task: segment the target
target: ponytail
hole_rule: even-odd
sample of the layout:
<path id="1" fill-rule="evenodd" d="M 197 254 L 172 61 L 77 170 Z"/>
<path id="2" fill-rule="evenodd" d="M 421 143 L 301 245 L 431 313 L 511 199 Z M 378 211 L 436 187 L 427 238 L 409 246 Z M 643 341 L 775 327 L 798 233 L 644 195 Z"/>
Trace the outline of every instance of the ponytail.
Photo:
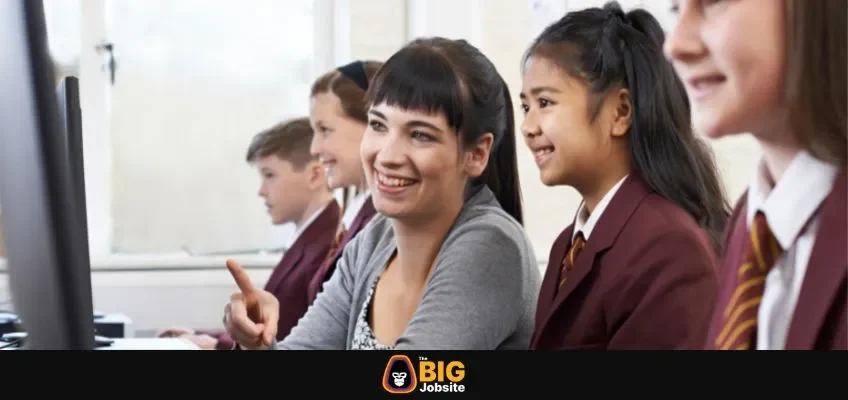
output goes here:
<path id="1" fill-rule="evenodd" d="M 532 44 L 526 57 L 534 56 L 543 47 L 566 45 L 577 51 L 553 51 L 549 49 L 539 54 L 550 59 L 574 77 L 581 77 L 586 80 L 594 95 L 603 95 L 618 87 L 628 88 L 631 94 L 633 109 L 632 123 L 629 135 L 634 170 L 638 171 L 648 186 L 655 192 L 676 204 L 693 217 L 711 238 L 716 249 L 720 250 L 722 234 L 730 211 L 712 154 L 707 144 L 698 138 L 692 130 L 690 105 L 683 85 L 662 52 L 664 33 L 657 20 L 647 11 L 638 8 L 626 14 L 617 2 L 609 2 L 602 8 L 592 8 L 570 13 L 547 28 Z M 590 110 L 592 116 L 596 110 Z"/>
<path id="2" fill-rule="evenodd" d="M 492 149 L 487 167 L 482 175 L 478 178 L 479 182 L 486 184 L 493 192 L 501 207 L 520 224 L 523 225 L 523 211 L 516 152 L 515 121 L 513 104 L 509 89 L 501 77 L 503 88 L 505 123 L 502 132 L 494 132 L 495 142 Z"/>

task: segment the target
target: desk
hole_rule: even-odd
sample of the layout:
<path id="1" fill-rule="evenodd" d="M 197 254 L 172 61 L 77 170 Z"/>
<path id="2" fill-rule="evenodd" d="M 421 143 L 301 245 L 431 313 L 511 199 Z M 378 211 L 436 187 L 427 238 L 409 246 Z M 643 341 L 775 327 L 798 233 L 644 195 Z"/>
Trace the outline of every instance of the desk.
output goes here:
<path id="1" fill-rule="evenodd" d="M 96 350 L 202 350 L 192 343 L 186 340 L 177 338 L 120 338 L 114 340 L 111 346 L 96 348 Z M 27 350 L 24 348 L 13 347 L 11 348 L 0 349 L 2 351 Z M 6 343 L 0 342 L 0 346 Z"/>
<path id="2" fill-rule="evenodd" d="M 196 345 L 186 340 L 177 338 L 117 338 L 111 346 L 99 348 L 96 350 L 201 350 Z"/>

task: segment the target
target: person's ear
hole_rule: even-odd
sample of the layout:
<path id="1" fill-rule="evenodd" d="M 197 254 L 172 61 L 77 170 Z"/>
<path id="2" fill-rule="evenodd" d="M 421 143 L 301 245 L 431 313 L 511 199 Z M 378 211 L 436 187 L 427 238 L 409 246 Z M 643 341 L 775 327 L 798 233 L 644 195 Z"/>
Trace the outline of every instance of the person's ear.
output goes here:
<path id="1" fill-rule="evenodd" d="M 612 137 L 622 137 L 628 133 L 632 124 L 633 112 L 632 98 L 629 90 L 625 88 L 621 88 L 611 96 L 610 101 L 611 101 L 612 113 L 610 133 Z"/>
<path id="2" fill-rule="evenodd" d="M 311 161 L 305 166 L 307 177 L 309 187 L 312 191 L 327 187 L 327 180 L 326 175 L 324 169 L 321 164 L 316 161 Z"/>
<path id="3" fill-rule="evenodd" d="M 486 170 L 494 141 L 494 135 L 491 133 L 484 133 L 473 147 L 466 150 L 465 164 L 464 168 L 465 172 L 469 177 L 474 178 L 479 177 Z"/>

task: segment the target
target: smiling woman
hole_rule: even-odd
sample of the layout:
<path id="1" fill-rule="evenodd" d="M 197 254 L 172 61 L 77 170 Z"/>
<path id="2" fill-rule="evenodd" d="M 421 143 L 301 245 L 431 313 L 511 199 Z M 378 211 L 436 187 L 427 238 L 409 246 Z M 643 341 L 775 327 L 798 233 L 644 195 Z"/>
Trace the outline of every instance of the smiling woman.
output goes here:
<path id="1" fill-rule="evenodd" d="M 521 208 L 516 166 L 513 108 L 507 86 L 490 61 L 468 42 L 435 38 L 415 40 L 390 58 L 373 79 L 368 94 L 368 123 L 360 149 L 364 171 L 378 215 L 345 249 L 337 269 L 298 326 L 276 347 L 280 349 L 528 349 L 533 328 L 535 307 L 540 280 L 535 256 L 521 226 Z M 272 335 L 267 330 L 279 309 L 273 298 L 247 287 L 249 292 L 232 296 L 224 322 L 240 345 L 250 348 L 268 347 Z M 263 316 L 252 321 L 247 315 Z M 234 276 L 243 276 L 236 267 Z"/>

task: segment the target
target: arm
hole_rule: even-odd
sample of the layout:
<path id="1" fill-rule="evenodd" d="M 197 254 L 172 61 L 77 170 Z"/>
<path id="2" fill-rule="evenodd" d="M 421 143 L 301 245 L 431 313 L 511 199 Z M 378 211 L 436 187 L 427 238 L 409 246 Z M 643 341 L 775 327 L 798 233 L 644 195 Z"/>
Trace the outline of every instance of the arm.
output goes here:
<path id="1" fill-rule="evenodd" d="M 232 338 L 225 331 L 221 330 L 215 331 L 198 330 L 194 332 L 197 335 L 207 335 L 217 340 L 218 341 L 216 347 L 217 350 L 229 350 L 233 348 L 235 344 Z"/>
<path id="2" fill-rule="evenodd" d="M 356 246 L 360 241 L 355 238 L 346 245 L 342 256 L 337 263 L 335 271 L 324 285 L 323 290 L 284 340 L 276 344 L 276 349 L 287 350 L 344 350 L 346 346 L 350 311 L 353 295 Z"/>
<path id="3" fill-rule="evenodd" d="M 617 284 L 610 291 L 606 308 L 609 312 L 609 322 L 612 332 L 608 348 L 613 349 L 702 349 L 705 341 L 712 311 L 718 290 L 718 282 L 715 257 L 692 233 L 670 232 L 647 242 L 633 254 L 639 254 L 627 268 Z"/>
<path id="4" fill-rule="evenodd" d="M 427 289 L 405 332 L 397 341 L 396 350 L 440 350 L 445 349 L 478 350 L 493 350 L 515 332 L 519 319 L 524 311 L 524 295 L 522 289 L 527 269 L 525 260 L 526 250 L 522 250 L 523 236 L 517 236 L 511 229 L 480 223 L 473 223 L 461 228 L 463 232 L 451 243 L 438 260 Z"/>

